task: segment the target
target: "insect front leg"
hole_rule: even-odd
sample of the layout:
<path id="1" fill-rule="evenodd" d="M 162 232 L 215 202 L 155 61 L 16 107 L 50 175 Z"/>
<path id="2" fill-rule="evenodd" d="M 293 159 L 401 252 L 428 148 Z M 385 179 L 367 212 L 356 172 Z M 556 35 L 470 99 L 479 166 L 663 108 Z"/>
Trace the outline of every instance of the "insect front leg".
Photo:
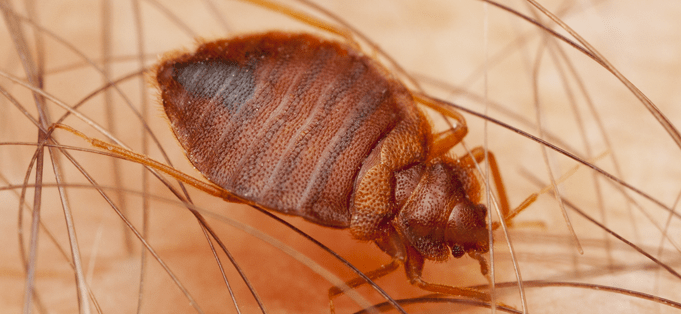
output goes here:
<path id="1" fill-rule="evenodd" d="M 485 149 L 482 147 L 475 147 L 470 152 L 470 154 L 463 157 L 459 160 L 463 165 L 466 168 L 472 171 L 475 167 L 475 165 L 480 163 L 487 157 L 490 167 L 491 174 L 494 181 L 499 199 L 499 205 L 504 218 L 508 217 L 510 211 L 510 207 L 506 191 L 496 159 L 494 154 L 488 150 L 485 155 Z"/>
<path id="2" fill-rule="evenodd" d="M 424 265 L 424 259 L 422 255 L 412 247 L 408 246 L 405 248 L 407 257 L 404 267 L 406 274 L 409 279 L 411 284 L 427 291 L 454 296 L 469 298 L 485 302 L 489 302 L 492 298 L 489 294 L 474 289 L 462 287 L 456 287 L 445 285 L 426 282 L 422 277 L 422 273 Z"/>
<path id="3" fill-rule="evenodd" d="M 485 155 L 485 149 L 482 147 L 475 147 L 470 152 L 470 154 L 459 159 L 459 162 L 472 171 L 475 167 L 475 164 L 478 164 L 484 160 L 486 155 L 489 163 L 492 177 L 494 181 L 499 199 L 499 204 L 504 221 L 508 226 L 512 226 L 512 219 L 525 209 L 535 202 L 540 193 L 533 193 L 528 197 L 519 205 L 515 208 L 511 210 L 510 206 L 499 168 L 495 157 L 493 153 L 489 151 Z M 501 225 L 497 222 L 493 222 L 492 230 L 495 230 Z"/>

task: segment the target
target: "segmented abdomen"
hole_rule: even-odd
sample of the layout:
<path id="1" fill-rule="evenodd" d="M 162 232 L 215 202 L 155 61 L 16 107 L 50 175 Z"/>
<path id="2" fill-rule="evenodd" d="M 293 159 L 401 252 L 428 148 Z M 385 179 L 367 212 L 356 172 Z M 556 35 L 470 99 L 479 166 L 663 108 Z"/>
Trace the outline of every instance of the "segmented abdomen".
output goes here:
<path id="1" fill-rule="evenodd" d="M 390 78 L 367 57 L 337 43 L 323 41 L 308 35 L 292 35 L 280 33 L 268 33 L 203 44 L 195 53 L 181 56 L 160 66 L 157 70 L 157 78 L 161 87 L 164 107 L 175 133 L 194 166 L 210 180 L 237 195 L 274 210 L 304 217 L 317 223 L 339 227 L 348 227 L 350 218 L 349 205 L 355 179 L 363 162 L 380 141 L 403 118 L 402 108 L 396 105 L 394 91 L 407 93 L 403 87 Z"/>

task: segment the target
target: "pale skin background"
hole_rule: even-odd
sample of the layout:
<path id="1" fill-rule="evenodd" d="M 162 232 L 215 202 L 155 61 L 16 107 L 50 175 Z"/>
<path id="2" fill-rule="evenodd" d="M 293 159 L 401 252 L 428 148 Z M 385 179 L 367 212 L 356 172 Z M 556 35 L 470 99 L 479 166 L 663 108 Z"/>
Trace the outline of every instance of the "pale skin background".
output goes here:
<path id="1" fill-rule="evenodd" d="M 599 65 L 561 43 L 601 117 L 612 148 L 607 148 L 574 78 L 567 79 L 581 115 L 591 151 L 586 150 L 554 60 L 554 43 L 545 44 L 535 27 L 495 8 L 471 1 L 433 1 L 319 2 L 369 36 L 410 73 L 419 74 L 427 92 L 483 113 L 483 82 L 485 47 L 490 61 L 487 67 L 489 101 L 507 111 L 490 108 L 489 115 L 537 135 L 531 75 L 540 53 L 539 104 L 544 131 L 561 147 L 592 161 L 601 153 L 610 153 L 595 163 L 615 175 L 612 156 L 616 157 L 622 172 L 616 175 L 671 208 L 681 187 L 680 149 L 629 91 Z M 543 1 L 544 6 L 559 14 L 635 84 L 677 125 L 681 124 L 681 74 L 680 5 L 670 1 L 617 1 Z M 558 206 L 549 194 L 518 216 L 511 234 L 523 279 L 600 284 L 681 301 L 681 280 L 610 237 L 572 212 L 570 216 L 586 253 L 580 257 L 569 235 Z M 138 308 L 141 313 L 193 312 L 188 300 L 154 259 L 147 254 L 141 298 L 139 291 L 142 247 L 139 240 L 128 233 L 121 220 L 92 188 L 68 162 L 61 156 L 86 280 L 104 313 L 134 313 Z M 143 186 L 149 196 L 146 239 L 206 313 L 235 311 L 211 253 L 196 221 L 157 178 L 142 179 L 141 166 L 121 161 L 117 184 L 112 158 L 74 151 L 76 157 L 139 229 L 143 230 Z M 268 310 L 275 313 L 328 312 L 327 290 L 332 284 L 298 261 L 256 238 L 220 222 L 217 216 L 237 220 L 284 242 L 345 281 L 356 275 L 311 243 L 250 207 L 232 206 L 189 187 L 196 205 L 213 216 L 209 219 L 257 289 Z M 218 1 L 190 5 L 181 1 L 140 1 L 145 67 L 153 65 L 164 51 L 193 47 L 196 35 L 209 40 L 235 33 L 275 29 L 316 31 L 281 16 L 240 2 Z M 37 22 L 71 44 L 98 65 L 111 64 L 110 79 L 116 79 L 140 70 L 139 48 L 132 1 L 111 3 L 111 23 L 102 16 L 102 2 L 90 1 L 36 2 Z M 669 213 L 629 192 L 641 211 L 606 180 L 601 177 L 602 215 L 591 172 L 581 169 L 561 186 L 562 195 L 678 272 L 681 254 L 666 240 L 659 256 L 661 232 Z M 0 173 L 7 181 L 0 182 L 0 313 L 18 313 L 23 309 L 25 275 L 20 256 L 18 230 L 23 230 L 27 251 L 30 234 L 30 213 L 24 209 L 23 223 L 18 227 L 19 190 L 36 146 L 0 145 Z M 64 257 L 42 229 L 39 235 L 36 288 L 44 313 L 75 313 L 79 307 L 61 201 L 53 184 L 43 190 L 41 220 L 69 257 Z M 529 310 L 536 313 L 586 312 L 675 313 L 681 311 L 634 297 L 587 289 L 546 287 L 526 289 Z M 490 126 L 487 146 L 497 155 L 513 207 L 539 188 L 524 173 L 531 173 L 546 184 L 549 177 L 538 145 L 514 133 Z M 44 39 L 45 90 L 70 106 L 105 84 L 102 76 L 73 51 L 51 39 Z M 197 178 L 171 134 L 152 87 L 139 76 L 118 85 L 136 109 L 147 99 L 146 121 L 177 168 Z M 112 93 L 110 113 L 101 93 L 80 110 L 138 152 L 143 152 L 142 127 L 119 94 Z M 323 228 L 294 217 L 284 217 L 366 272 L 390 260 L 372 244 L 355 242 L 346 231 Z M 424 276 L 427 280 L 457 286 L 487 284 L 475 261 L 466 257 L 438 264 L 426 263 Z M 36 143 L 37 130 L 18 109 L 3 98 L 0 102 L 0 143 Z M 0 70 L 24 80 L 25 76 L 4 19 L 0 39 Z M 423 297 L 426 293 L 409 285 L 402 269 L 376 282 L 395 298 Z M 496 231 L 495 262 L 497 282 L 516 281 L 502 231 Z M 222 253 L 220 257 L 245 313 L 256 312 L 255 303 Z M 0 85 L 36 118 L 35 102 L 25 88 L 0 77 Z M 409 313 L 453 311 L 489 312 L 485 309 L 451 304 L 427 305 L 404 306 Z M 484 145 L 483 120 L 466 115 L 471 131 L 465 142 L 469 148 Z M 552 170 L 557 177 L 577 164 L 551 152 Z M 521 310 L 517 289 L 507 288 L 496 291 L 501 301 Z M 338 313 L 350 313 L 363 308 L 343 295 L 337 299 Z M 106 138 L 72 116 L 63 122 L 93 137 Z M 90 148 L 85 142 L 63 131 L 56 131 L 61 144 Z M 373 305 L 384 301 L 366 285 L 357 291 Z M 669 226 L 668 237 L 679 243 L 681 223 L 675 217 Z M 458 90 L 454 93 L 425 83 L 425 77 L 438 80 Z M 56 182 L 46 154 L 45 184 Z M 37 55 L 32 31 L 24 25 L 33 57 Z M 148 155 L 163 160 L 158 148 L 149 143 Z M 48 104 L 53 120 L 64 112 L 52 103 Z M 14 2 L 14 9 L 27 17 L 26 3 Z M 527 4 L 519 0 L 509 4 L 528 14 Z M 33 204 L 33 188 L 27 190 L 28 204 Z M 169 10 L 178 19 L 172 20 L 159 7 Z M 443 125 L 441 118 L 433 116 L 434 123 Z M 453 153 L 462 154 L 464 148 L 458 146 Z M 111 33 L 103 33 L 103 25 L 108 25 Z M 33 173 L 28 185 L 35 185 Z M 524 117 L 529 125 L 514 117 Z"/>

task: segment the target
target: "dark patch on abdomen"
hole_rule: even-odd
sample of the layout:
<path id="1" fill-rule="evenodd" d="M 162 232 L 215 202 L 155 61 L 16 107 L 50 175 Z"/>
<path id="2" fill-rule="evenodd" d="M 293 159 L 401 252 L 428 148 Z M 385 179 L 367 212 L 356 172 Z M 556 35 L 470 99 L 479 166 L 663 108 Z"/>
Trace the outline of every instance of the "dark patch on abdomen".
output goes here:
<path id="1" fill-rule="evenodd" d="M 173 78 L 189 93 L 194 97 L 201 98 L 224 105 L 231 114 L 253 97 L 255 89 L 254 72 L 253 66 L 240 66 L 233 62 L 218 60 L 209 60 L 207 61 L 187 63 L 179 63 L 174 66 Z"/>

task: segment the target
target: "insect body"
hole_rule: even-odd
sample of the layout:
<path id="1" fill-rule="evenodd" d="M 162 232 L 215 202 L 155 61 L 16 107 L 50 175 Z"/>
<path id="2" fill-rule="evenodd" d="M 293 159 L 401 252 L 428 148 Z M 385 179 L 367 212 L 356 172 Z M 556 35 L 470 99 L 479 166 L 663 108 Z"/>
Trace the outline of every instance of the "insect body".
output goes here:
<path id="1" fill-rule="evenodd" d="M 417 108 L 411 92 L 374 60 L 346 45 L 309 35 L 273 32 L 205 43 L 194 53 L 169 56 L 156 68 L 156 75 L 164 108 L 175 134 L 193 165 L 211 181 L 235 196 L 259 207 L 301 217 L 324 226 L 349 229 L 356 239 L 373 241 L 397 262 L 404 263 L 407 274 L 413 283 L 432 291 L 454 294 L 471 295 L 466 290 L 425 283 L 420 278 L 424 259 L 445 260 L 450 254 L 459 258 L 466 253 L 479 260 L 485 273 L 486 265 L 481 255 L 488 251 L 487 208 L 480 203 L 480 184 L 472 169 L 485 156 L 480 149 L 474 150 L 473 157 L 451 158 L 445 153 L 466 135 L 466 127 L 462 117 L 454 115 L 459 122 L 456 128 L 434 136 L 425 115 Z"/>

